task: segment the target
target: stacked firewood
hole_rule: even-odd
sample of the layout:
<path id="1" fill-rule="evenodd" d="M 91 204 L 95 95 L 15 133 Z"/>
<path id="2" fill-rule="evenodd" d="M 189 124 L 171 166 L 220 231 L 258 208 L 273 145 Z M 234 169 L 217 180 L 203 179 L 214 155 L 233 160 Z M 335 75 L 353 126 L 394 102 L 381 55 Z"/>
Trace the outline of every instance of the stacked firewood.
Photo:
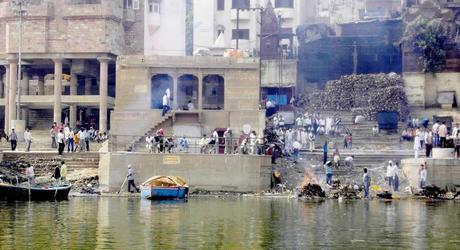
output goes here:
<path id="1" fill-rule="evenodd" d="M 344 76 L 339 80 L 329 81 L 324 90 L 324 91 L 315 92 L 310 94 L 309 99 L 309 108 L 315 110 L 353 111 L 355 115 L 362 115 L 370 120 L 375 120 L 377 112 L 386 111 L 395 111 L 399 113 L 401 118 L 407 113 L 408 109 L 407 98 L 405 94 L 402 78 L 398 74 L 391 73 L 389 74 L 380 74 L 352 75 Z"/>

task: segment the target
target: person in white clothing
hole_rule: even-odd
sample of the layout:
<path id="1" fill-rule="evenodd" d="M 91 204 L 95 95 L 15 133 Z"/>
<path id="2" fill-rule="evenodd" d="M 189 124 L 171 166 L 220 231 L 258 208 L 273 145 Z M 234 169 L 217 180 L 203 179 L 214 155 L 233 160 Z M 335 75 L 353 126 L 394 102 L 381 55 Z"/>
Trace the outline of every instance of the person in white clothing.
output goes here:
<path id="1" fill-rule="evenodd" d="M 25 151 L 28 152 L 30 151 L 30 149 L 32 141 L 32 135 L 29 129 L 27 128 L 25 132 L 24 133 L 25 147 Z"/>
<path id="2" fill-rule="evenodd" d="M 219 153 L 219 136 L 217 130 L 218 129 L 215 129 L 212 134 L 212 139 L 215 143 L 214 144 L 214 153 L 217 154 Z"/>
<path id="3" fill-rule="evenodd" d="M 421 164 L 419 172 L 420 178 L 420 189 L 422 189 L 426 186 L 427 176 L 427 169 L 425 165 L 423 164 Z"/>
<path id="4" fill-rule="evenodd" d="M 391 190 L 394 185 L 394 179 L 396 168 L 392 161 L 389 161 L 389 163 L 386 170 L 386 177 L 388 181 L 389 188 L 390 192 Z"/>
<path id="5" fill-rule="evenodd" d="M 58 149 L 59 156 L 60 154 L 61 156 L 63 152 L 65 147 L 65 136 L 62 129 L 61 129 L 57 135 Z"/>
<path id="6" fill-rule="evenodd" d="M 420 139 L 419 135 L 416 135 L 414 139 L 414 158 L 419 158 L 419 152 L 421 149 Z"/>
<path id="7" fill-rule="evenodd" d="M 188 110 L 191 111 L 195 110 L 195 107 L 193 102 L 191 101 L 189 101 L 187 105 Z"/>
<path id="8" fill-rule="evenodd" d="M 150 154 L 151 153 L 152 153 L 153 148 L 153 144 L 154 138 L 149 134 L 151 133 L 147 134 L 147 136 L 145 140 L 146 142 L 146 147 Z"/>
<path id="9" fill-rule="evenodd" d="M 169 100 L 167 94 L 165 93 L 162 100 L 162 116 L 163 116 L 168 112 L 169 108 L 168 104 L 169 102 Z"/>
<path id="10" fill-rule="evenodd" d="M 309 148 L 310 152 L 313 152 L 315 149 L 315 139 L 316 139 L 314 134 L 311 130 L 308 135 L 309 143 Z"/>

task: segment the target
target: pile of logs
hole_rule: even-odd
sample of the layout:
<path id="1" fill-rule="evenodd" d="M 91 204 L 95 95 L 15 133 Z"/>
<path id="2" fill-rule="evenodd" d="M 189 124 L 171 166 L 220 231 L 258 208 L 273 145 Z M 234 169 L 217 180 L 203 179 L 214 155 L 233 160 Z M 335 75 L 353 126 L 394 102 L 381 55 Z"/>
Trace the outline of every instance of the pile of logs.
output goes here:
<path id="1" fill-rule="evenodd" d="M 399 113 L 401 118 L 407 113 L 408 109 L 407 98 L 404 89 L 402 78 L 398 74 L 391 73 L 389 74 L 379 74 L 353 75 L 343 76 L 338 80 L 328 82 L 324 91 L 312 92 L 308 98 L 310 109 L 317 110 L 353 111 L 355 115 L 362 115 L 369 120 L 375 120 L 377 113 L 381 111 L 395 111 Z"/>
<path id="2" fill-rule="evenodd" d="M 299 195 L 300 197 L 311 198 L 319 197 L 323 198 L 327 196 L 326 195 L 322 188 L 317 184 L 310 184 L 310 183 L 305 186 L 302 187 L 301 192 Z"/>

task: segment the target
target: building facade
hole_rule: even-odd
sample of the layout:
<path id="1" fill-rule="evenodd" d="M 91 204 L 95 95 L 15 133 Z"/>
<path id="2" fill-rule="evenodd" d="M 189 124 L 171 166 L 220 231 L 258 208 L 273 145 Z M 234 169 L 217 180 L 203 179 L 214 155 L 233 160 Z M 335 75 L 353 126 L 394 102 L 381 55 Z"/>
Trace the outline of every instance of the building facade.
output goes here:
<path id="1" fill-rule="evenodd" d="M 144 53 L 143 34 L 144 22 L 143 1 L 126 0 L 31 0 L 26 14 L 23 18 L 22 33 L 19 29 L 19 17 L 14 15 L 9 1 L 0 1 L 0 60 L 3 66 L 1 71 L 0 84 L 1 95 L 0 104 L 5 131 L 9 131 L 13 126 L 11 120 L 26 120 L 26 125 L 38 129 L 48 128 L 52 122 L 62 123 L 68 121 L 73 128 L 79 123 L 83 125 L 94 125 L 104 132 L 108 129 L 108 113 L 114 107 L 115 87 L 115 63 L 117 55 L 126 54 L 140 54 Z M 19 44 L 22 43 L 22 79 L 18 85 L 17 77 Z M 20 109 L 16 109 L 17 103 L 20 103 Z M 22 40 L 18 39 L 21 32 Z"/>
<path id="2" fill-rule="evenodd" d="M 259 73 L 257 60 L 251 59 L 236 59 L 220 57 L 182 57 L 160 56 L 120 56 L 117 62 L 117 92 L 123 94 L 116 97 L 115 108 L 111 116 L 111 147 L 113 151 L 126 149 L 132 142 L 137 141 L 150 131 L 155 132 L 158 128 L 163 128 L 168 136 L 186 136 L 190 138 L 197 138 L 217 128 L 232 128 L 235 136 L 245 129 L 255 130 L 259 135 L 265 127 L 265 113 L 259 109 Z M 170 93 L 170 100 L 171 111 L 163 117 L 161 112 L 163 97 L 166 93 Z M 194 108 L 190 109 L 189 102 Z"/>
<path id="3" fill-rule="evenodd" d="M 201 0 L 194 3 L 194 48 L 211 48 L 218 37 L 223 34 L 225 48 L 236 48 L 247 51 L 249 55 L 257 56 L 259 52 L 260 16 L 260 11 L 256 8 L 265 8 L 270 1 L 277 16 L 281 17 L 281 27 L 285 33 L 294 34 L 297 26 L 314 17 L 314 11 L 311 5 L 315 1 L 305 0 Z M 283 41 L 287 43 L 290 41 Z"/>

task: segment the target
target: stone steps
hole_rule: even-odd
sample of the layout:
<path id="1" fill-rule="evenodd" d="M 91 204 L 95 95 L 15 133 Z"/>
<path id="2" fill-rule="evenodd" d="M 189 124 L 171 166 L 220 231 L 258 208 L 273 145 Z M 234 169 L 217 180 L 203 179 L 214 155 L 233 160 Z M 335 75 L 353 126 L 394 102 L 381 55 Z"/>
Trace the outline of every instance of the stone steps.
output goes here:
<path id="1" fill-rule="evenodd" d="M 63 160 L 65 161 L 67 166 L 69 167 L 69 171 L 73 169 L 97 169 L 99 165 L 99 153 L 81 153 L 65 154 L 60 157 L 57 153 L 43 152 L 31 152 L 27 153 L 13 152 L 4 152 L 3 161 L 15 161 L 20 160 L 30 162 L 34 164 L 41 165 L 52 165 L 59 164 Z"/>
<path id="2" fill-rule="evenodd" d="M 31 109 L 33 110 L 29 110 L 29 127 L 32 129 L 50 129 L 53 121 L 53 111 L 51 110 L 43 110 Z"/>

